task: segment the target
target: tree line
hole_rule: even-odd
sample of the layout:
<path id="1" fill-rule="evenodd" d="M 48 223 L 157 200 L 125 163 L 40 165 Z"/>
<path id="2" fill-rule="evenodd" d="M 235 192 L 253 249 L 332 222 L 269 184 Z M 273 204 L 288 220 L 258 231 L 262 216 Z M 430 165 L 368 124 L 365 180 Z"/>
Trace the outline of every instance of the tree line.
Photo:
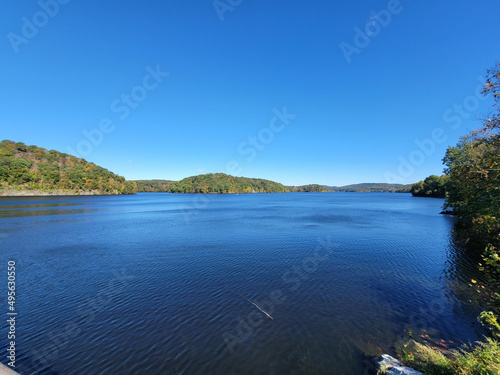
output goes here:
<path id="1" fill-rule="evenodd" d="M 449 180 L 447 175 L 439 176 L 435 175 L 431 175 L 424 180 L 412 185 L 410 191 L 413 196 L 422 197 L 445 198 L 448 196 L 449 184 Z"/>
<path id="2" fill-rule="evenodd" d="M 465 225 L 470 236 L 482 243 L 485 249 L 484 262 L 480 266 L 487 274 L 488 286 L 482 285 L 480 294 L 484 296 L 487 306 L 491 308 L 496 316 L 500 316 L 500 257 L 498 251 L 500 243 L 500 64 L 497 63 L 494 68 L 488 70 L 488 77 L 482 93 L 493 98 L 494 103 L 490 112 L 484 120 L 482 126 L 461 137 L 457 145 L 448 148 L 442 162 L 445 166 L 443 177 L 432 175 L 412 186 L 411 193 L 415 196 L 446 198 L 444 208 L 447 212 L 457 216 L 460 222 Z"/>
<path id="3" fill-rule="evenodd" d="M 414 196 L 437 197 L 445 198 L 444 211 L 457 216 L 456 234 L 467 251 L 473 251 L 479 247 L 483 252 L 482 260 L 478 267 L 483 275 L 482 280 L 471 280 L 470 285 L 475 290 L 476 300 L 484 310 L 478 318 L 488 330 L 491 337 L 471 350 L 465 350 L 449 359 L 440 353 L 431 355 L 429 348 L 405 357 L 426 373 L 438 373 L 497 374 L 500 367 L 500 256 L 499 252 L 500 246 L 500 64 L 497 63 L 488 73 L 482 93 L 493 98 L 493 105 L 489 114 L 484 119 L 481 127 L 461 137 L 457 145 L 448 148 L 443 159 L 444 176 L 431 176 L 412 186 L 411 191 Z"/>
<path id="4" fill-rule="evenodd" d="M 277 193 L 290 192 L 289 188 L 279 183 L 263 179 L 258 179 L 232 176 L 222 173 L 200 175 L 188 177 L 176 182 L 165 180 L 139 180 L 135 181 L 138 191 L 147 192 L 191 193 L 214 194 L 249 193 Z"/>
<path id="5" fill-rule="evenodd" d="M 182 193 L 255 193 L 278 192 L 386 192 L 409 193 L 411 185 L 375 183 L 369 183 L 349 185 L 340 187 L 315 184 L 311 184 L 298 186 L 288 186 L 268 180 L 247 178 L 243 177 L 236 177 L 221 173 L 215 174 L 208 174 L 197 176 L 189 177 L 177 182 L 168 180 L 137 180 L 133 181 L 137 186 L 137 192 L 159 192 Z"/>
<path id="6" fill-rule="evenodd" d="M 500 64 L 497 63 L 494 68 L 488 70 L 488 77 L 482 93 L 493 98 L 494 103 L 490 112 L 484 120 L 481 127 L 460 138 L 457 145 L 448 149 L 443 160 L 447 181 L 447 197 L 444 209 L 450 210 L 462 221 L 467 223 L 467 228 L 472 238 L 482 243 L 485 249 L 483 260 L 479 267 L 485 274 L 485 283 L 479 286 L 478 292 L 488 310 L 481 317 L 492 327 L 496 327 L 498 337 L 500 337 L 500 327 L 496 320 L 500 315 L 500 257 L 499 253 L 500 239 Z"/>

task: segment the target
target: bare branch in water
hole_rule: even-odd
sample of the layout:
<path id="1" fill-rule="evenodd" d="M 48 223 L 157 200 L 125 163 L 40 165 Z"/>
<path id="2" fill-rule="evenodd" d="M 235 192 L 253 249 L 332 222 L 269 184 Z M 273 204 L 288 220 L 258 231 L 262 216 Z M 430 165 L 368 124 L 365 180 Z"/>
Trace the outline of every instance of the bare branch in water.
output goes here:
<path id="1" fill-rule="evenodd" d="M 237 294 L 252 304 L 259 310 L 268 317 L 272 320 L 274 320 L 273 317 L 261 308 L 255 303 L 242 295 L 238 293 L 235 294 Z"/>

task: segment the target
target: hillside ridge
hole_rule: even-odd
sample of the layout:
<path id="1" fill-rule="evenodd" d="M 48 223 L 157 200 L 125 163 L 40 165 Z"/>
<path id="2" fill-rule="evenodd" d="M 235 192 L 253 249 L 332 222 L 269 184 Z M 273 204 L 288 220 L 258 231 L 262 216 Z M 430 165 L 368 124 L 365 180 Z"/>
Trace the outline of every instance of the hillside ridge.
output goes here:
<path id="1" fill-rule="evenodd" d="M 25 195 L 44 195 L 49 194 L 66 195 L 87 195 L 91 194 L 100 195 L 131 194 L 135 193 L 135 185 L 124 178 L 108 170 L 81 158 L 54 150 L 49 150 L 33 145 L 28 146 L 22 142 L 17 142 L 5 140 L 0 143 L 0 195 L 18 195 L 18 191 Z"/>

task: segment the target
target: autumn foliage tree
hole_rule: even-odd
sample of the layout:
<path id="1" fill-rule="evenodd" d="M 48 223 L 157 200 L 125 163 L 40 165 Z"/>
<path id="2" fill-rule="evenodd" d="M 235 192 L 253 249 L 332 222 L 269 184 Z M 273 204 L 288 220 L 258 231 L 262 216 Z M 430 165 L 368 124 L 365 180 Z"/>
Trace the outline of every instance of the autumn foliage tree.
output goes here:
<path id="1" fill-rule="evenodd" d="M 448 176 L 441 176 L 431 175 L 424 180 L 412 185 L 410 192 L 411 192 L 413 196 L 424 197 L 444 198 L 447 196 L 448 186 Z"/>
<path id="2" fill-rule="evenodd" d="M 500 64 L 496 64 L 494 68 L 488 71 L 488 77 L 483 89 L 483 94 L 490 96 L 494 99 L 492 110 L 484 120 L 482 127 L 461 138 L 457 145 L 448 149 L 443 161 L 446 166 L 445 172 L 448 177 L 448 197 L 444 207 L 451 210 L 463 221 L 468 223 L 468 227 L 474 237 L 484 240 L 485 246 L 484 262 L 480 265 L 480 269 L 485 272 L 485 285 L 479 285 L 478 289 L 485 303 L 491 311 L 483 316 L 491 318 L 495 316 L 500 316 L 500 258 L 499 254 L 500 238 Z"/>
<path id="3" fill-rule="evenodd" d="M 41 190 L 45 191 L 58 190 L 70 190 L 74 192 L 92 191 L 97 194 L 130 194 L 135 192 L 135 186 L 124 178 L 83 159 L 53 150 L 48 150 L 33 145 L 27 146 L 23 143 L 5 140 L 0 143 L 0 189 Z"/>

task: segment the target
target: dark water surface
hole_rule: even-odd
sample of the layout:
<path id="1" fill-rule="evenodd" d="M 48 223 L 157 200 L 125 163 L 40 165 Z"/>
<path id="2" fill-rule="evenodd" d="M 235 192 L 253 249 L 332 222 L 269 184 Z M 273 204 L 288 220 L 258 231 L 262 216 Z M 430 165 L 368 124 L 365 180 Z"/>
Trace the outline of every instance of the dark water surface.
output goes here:
<path id="1" fill-rule="evenodd" d="M 287 194 L 211 195 L 138 194 L 133 196 L 0 198 L 0 259 L 6 271 L 8 259 L 17 262 L 17 338 L 18 370 L 23 374 L 346 374 L 364 374 L 365 356 L 391 352 L 394 344 L 409 331 L 451 345 L 480 339 L 482 332 L 475 321 L 478 311 L 469 301 L 468 281 L 475 276 L 475 267 L 454 243 L 451 233 L 454 224 L 451 218 L 439 214 L 443 200 L 412 197 L 408 194 L 360 193 L 295 193 Z M 4 321 L 0 335 L 1 347 L 7 347 L 7 326 Z M 270 314 L 272 320 L 248 300 Z"/>

